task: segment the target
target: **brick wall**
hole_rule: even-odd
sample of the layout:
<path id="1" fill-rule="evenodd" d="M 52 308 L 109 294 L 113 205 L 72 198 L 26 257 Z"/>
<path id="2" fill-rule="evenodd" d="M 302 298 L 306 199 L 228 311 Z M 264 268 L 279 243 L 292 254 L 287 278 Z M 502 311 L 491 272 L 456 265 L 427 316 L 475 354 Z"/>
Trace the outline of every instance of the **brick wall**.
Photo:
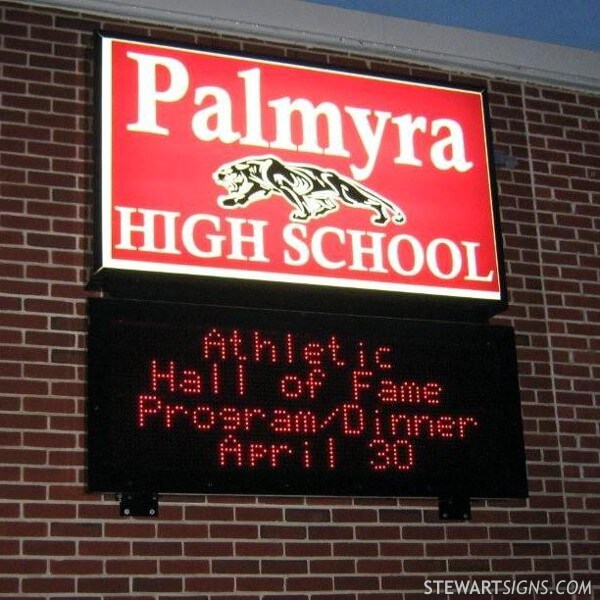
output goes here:
<path id="1" fill-rule="evenodd" d="M 101 20 L 88 16 L 0 3 L 1 122 L 0 199 L 0 598 L 162 598 L 319 599 L 356 600 L 422 597 L 425 579 L 475 577 L 594 580 L 596 597 L 600 597 L 600 489 L 599 380 L 600 288 L 598 256 L 600 220 L 600 96 L 584 92 L 438 72 L 410 65 L 221 36 Z M 325 498 L 217 497 L 212 496 L 162 497 L 159 520 L 120 519 L 114 496 L 90 495 L 84 491 L 85 423 L 85 285 L 89 275 L 93 189 L 93 137 L 92 32 L 95 27 L 259 53 L 488 86 L 496 148 L 518 159 L 517 168 L 497 171 L 511 307 L 499 320 L 516 327 L 531 498 L 526 501 L 476 501 L 471 523 L 440 523 L 435 500 Z"/>

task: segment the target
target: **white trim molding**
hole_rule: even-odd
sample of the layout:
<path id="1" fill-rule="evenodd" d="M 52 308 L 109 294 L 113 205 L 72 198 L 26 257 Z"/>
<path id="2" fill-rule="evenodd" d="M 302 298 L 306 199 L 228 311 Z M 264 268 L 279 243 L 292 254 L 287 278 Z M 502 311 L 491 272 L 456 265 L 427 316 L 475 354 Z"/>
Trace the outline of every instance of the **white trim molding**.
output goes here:
<path id="1" fill-rule="evenodd" d="M 467 72 L 545 84 L 566 88 L 600 91 L 600 53 L 592 51 L 522 39 L 314 4 L 303 0 L 47 0 L 16 0 L 22 4 L 51 7 L 72 11 L 195 29 L 200 29 L 274 41 L 279 41 L 412 62 Z"/>

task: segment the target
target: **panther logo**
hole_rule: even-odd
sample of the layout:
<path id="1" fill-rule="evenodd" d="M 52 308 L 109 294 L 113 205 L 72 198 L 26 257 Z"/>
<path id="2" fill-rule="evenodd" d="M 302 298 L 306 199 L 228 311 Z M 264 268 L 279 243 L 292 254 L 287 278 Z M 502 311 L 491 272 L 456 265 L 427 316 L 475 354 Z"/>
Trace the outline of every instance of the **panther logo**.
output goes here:
<path id="1" fill-rule="evenodd" d="M 339 201 L 348 206 L 369 209 L 376 213 L 370 218 L 373 225 L 384 226 L 391 221 L 397 224 L 403 224 L 406 220 L 404 213 L 392 202 L 353 180 L 331 169 L 322 169 L 312 165 L 293 163 L 287 163 L 272 155 L 247 157 L 243 159 L 222 165 L 213 175 L 215 182 L 227 189 L 228 194 L 219 196 L 218 204 L 225 208 L 238 208 L 259 200 L 265 199 L 274 194 L 280 195 L 294 207 L 290 217 L 293 221 L 304 222 L 319 218 L 339 209 Z"/>

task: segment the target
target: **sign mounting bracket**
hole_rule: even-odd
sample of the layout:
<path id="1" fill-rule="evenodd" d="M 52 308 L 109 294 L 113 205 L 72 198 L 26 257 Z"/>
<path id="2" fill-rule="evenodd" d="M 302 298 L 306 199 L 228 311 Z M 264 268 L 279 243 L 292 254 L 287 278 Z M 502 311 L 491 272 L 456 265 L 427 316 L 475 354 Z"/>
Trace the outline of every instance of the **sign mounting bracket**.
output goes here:
<path id="1" fill-rule="evenodd" d="M 115 498 L 119 502 L 120 508 L 120 516 L 129 517 L 158 517 L 158 501 L 159 497 L 157 493 L 128 493 L 118 493 Z"/>
<path id="2" fill-rule="evenodd" d="M 471 511 L 470 498 L 457 496 L 454 496 L 446 498 L 439 498 L 439 519 L 445 521 L 453 520 L 462 521 L 471 521 Z"/>

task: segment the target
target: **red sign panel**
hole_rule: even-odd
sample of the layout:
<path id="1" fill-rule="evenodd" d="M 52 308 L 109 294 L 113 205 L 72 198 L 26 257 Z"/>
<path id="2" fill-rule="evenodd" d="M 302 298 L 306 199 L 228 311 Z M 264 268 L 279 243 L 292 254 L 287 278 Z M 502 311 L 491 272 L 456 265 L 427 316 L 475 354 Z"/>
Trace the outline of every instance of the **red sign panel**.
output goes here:
<path id="1" fill-rule="evenodd" d="M 483 92 L 223 54 L 161 44 L 102 36 L 101 47 L 101 234 L 99 268 L 279 282 L 497 301 L 503 299 L 483 97 Z"/>

